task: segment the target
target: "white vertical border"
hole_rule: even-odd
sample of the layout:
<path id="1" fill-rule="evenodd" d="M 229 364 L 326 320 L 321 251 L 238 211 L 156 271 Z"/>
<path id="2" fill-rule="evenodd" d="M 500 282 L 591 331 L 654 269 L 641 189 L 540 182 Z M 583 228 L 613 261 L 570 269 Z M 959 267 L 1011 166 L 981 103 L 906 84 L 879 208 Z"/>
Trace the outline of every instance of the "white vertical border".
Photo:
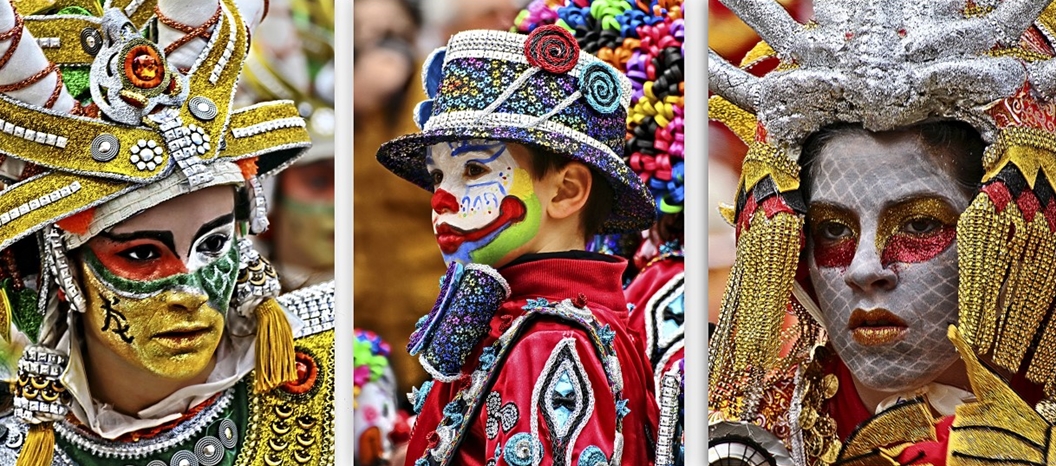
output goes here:
<path id="1" fill-rule="evenodd" d="M 707 386 L 707 346 L 708 277 L 707 260 L 707 211 L 715 207 L 708 203 L 707 194 L 707 78 L 706 71 L 707 51 L 707 2 L 686 0 L 684 14 L 685 36 L 684 44 L 685 88 L 685 138 L 686 198 L 685 222 L 687 241 L 685 264 L 687 281 L 685 296 L 686 317 L 685 324 L 685 424 L 685 465 L 707 465 Z M 689 286 L 690 283 L 698 283 L 706 286 Z"/>
<path id="2" fill-rule="evenodd" d="M 353 346 L 351 337 L 353 326 L 353 201 L 353 159 L 353 129 L 352 82 L 353 60 L 353 1 L 334 0 L 335 4 L 335 102 L 336 123 L 335 140 L 335 255 L 334 276 L 336 285 L 335 308 L 335 377 L 334 410 L 335 420 L 334 437 L 336 465 L 353 465 L 353 383 L 352 376 Z"/>

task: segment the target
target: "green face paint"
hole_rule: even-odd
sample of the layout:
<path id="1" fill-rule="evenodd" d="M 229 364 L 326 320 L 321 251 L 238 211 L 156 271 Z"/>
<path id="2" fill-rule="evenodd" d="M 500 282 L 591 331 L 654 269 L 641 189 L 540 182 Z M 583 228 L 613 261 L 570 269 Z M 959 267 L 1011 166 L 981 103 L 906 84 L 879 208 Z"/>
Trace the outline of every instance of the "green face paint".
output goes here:
<path id="1" fill-rule="evenodd" d="M 114 291 L 128 298 L 145 298 L 181 286 L 204 291 L 214 309 L 227 309 L 236 283 L 239 263 L 238 247 L 232 246 L 227 253 L 208 264 L 191 273 L 176 274 L 165 278 L 148 281 L 131 280 L 117 276 L 106 268 L 89 248 L 85 250 L 83 256 L 85 263 L 100 280 Z"/>
<path id="2" fill-rule="evenodd" d="M 542 214 L 542 207 L 533 191 L 528 199 L 522 199 L 526 210 L 524 220 L 517 223 L 513 223 L 507 228 L 499 232 L 491 242 L 478 249 L 470 252 L 471 261 L 475 263 L 494 265 L 511 252 L 522 246 L 535 237 L 539 230 Z"/>

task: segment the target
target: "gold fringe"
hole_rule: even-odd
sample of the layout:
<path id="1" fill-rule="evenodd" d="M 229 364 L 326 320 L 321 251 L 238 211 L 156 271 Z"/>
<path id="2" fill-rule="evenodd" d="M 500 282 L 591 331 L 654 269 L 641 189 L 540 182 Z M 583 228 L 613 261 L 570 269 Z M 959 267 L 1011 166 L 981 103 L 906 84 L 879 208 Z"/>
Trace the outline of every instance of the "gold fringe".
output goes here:
<path id="1" fill-rule="evenodd" d="M 51 421 L 46 423 L 36 424 L 30 426 L 23 445 L 20 451 L 16 462 L 16 466 L 50 466 L 52 463 L 55 445 L 55 434 Z"/>
<path id="2" fill-rule="evenodd" d="M 743 69 L 748 69 L 759 63 L 759 62 L 768 58 L 776 58 L 777 54 L 775 50 L 764 41 L 759 41 L 742 59 L 739 67 Z"/>
<path id="3" fill-rule="evenodd" d="M 256 375 L 254 385 L 254 391 L 258 394 L 268 392 L 282 384 L 296 380 L 297 376 L 296 370 L 295 353 L 292 330 L 284 311 L 278 301 L 273 298 L 269 298 L 256 307 L 255 311 L 258 321 L 258 331 L 256 345 Z"/>
<path id="4" fill-rule="evenodd" d="M 1056 290 L 1056 237 L 1040 211 L 1028 223 L 1013 199 L 1000 214 L 987 193 L 980 193 L 960 218 L 957 228 L 957 236 L 960 272 L 959 299 L 960 316 L 958 326 L 969 346 L 979 355 L 991 355 L 994 363 L 1003 368 L 1015 372 L 1027 361 L 1027 380 L 1044 385 L 1044 393 L 1049 396 L 1056 394 L 1056 317 L 1050 314 Z M 1056 149 L 1056 138 L 1024 128 L 1006 128 L 986 153 L 986 182 L 1010 164 L 1018 168 L 1032 190 L 1040 172 L 1045 172 L 1050 184 L 1056 171 L 1053 154 Z M 1040 337 L 1035 353 L 1026 361 L 1034 343 Z"/>
<path id="5" fill-rule="evenodd" d="M 761 209 L 752 216 L 749 226 L 742 232 L 737 245 L 737 257 L 723 299 L 720 317 L 709 358 L 711 406 L 720 409 L 730 416 L 746 420 L 751 419 L 767 375 L 778 367 L 778 356 L 782 343 L 779 337 L 782 325 L 790 300 L 792 285 L 799 255 L 803 220 L 799 214 L 779 213 L 769 220 Z"/>

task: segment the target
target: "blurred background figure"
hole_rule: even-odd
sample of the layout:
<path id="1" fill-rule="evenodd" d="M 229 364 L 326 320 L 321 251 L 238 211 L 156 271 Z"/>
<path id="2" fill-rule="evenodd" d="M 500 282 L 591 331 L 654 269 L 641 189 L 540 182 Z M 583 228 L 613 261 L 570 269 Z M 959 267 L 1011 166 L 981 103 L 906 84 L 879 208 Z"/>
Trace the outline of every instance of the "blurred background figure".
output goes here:
<path id="1" fill-rule="evenodd" d="M 243 75 L 239 99 L 244 106 L 262 100 L 289 99 L 297 102 L 300 113 L 306 119 L 313 146 L 296 164 L 285 171 L 270 186 L 272 193 L 269 217 L 272 225 L 264 239 L 268 244 L 268 255 L 278 272 L 285 291 L 333 279 L 334 251 L 334 134 L 333 0 L 272 0 L 267 18 L 258 28 L 250 57 Z"/>
<path id="2" fill-rule="evenodd" d="M 406 443 L 409 438 L 409 429 L 406 423 L 406 416 L 398 410 L 396 403 L 396 379 L 388 359 L 391 352 L 390 346 L 372 331 L 355 329 L 354 334 L 354 466 L 372 466 L 403 465 L 402 460 L 398 462 L 394 461 L 394 450 Z"/>
<path id="3" fill-rule="evenodd" d="M 383 142 L 418 130 L 412 119 L 414 107 L 425 98 L 420 77 L 422 61 L 428 52 L 446 43 L 451 34 L 470 29 L 511 29 L 518 11 L 528 0 L 354 0 L 354 74 L 353 78 L 354 132 L 354 284 L 355 326 L 374 330 L 395 347 L 390 360 L 399 381 L 399 393 L 406 393 L 429 377 L 404 349 L 416 321 L 430 310 L 436 298 L 439 279 L 446 269 L 437 248 L 431 226 L 420 219 L 430 212 L 430 195 L 388 172 L 375 159 L 376 150 Z M 407 403 L 402 395 L 398 402 Z"/>

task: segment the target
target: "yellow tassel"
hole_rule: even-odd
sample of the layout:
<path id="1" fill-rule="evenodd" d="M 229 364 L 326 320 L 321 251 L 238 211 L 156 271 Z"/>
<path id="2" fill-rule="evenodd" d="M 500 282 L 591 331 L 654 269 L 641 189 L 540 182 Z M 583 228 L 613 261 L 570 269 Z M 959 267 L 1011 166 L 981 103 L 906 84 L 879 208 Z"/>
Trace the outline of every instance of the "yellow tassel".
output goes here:
<path id="1" fill-rule="evenodd" d="M 52 463 L 55 445 L 55 435 L 51 422 L 30 425 L 27 435 L 16 462 L 16 466 L 50 466 Z"/>
<path id="2" fill-rule="evenodd" d="M 295 353 L 292 329 L 280 304 L 273 298 L 269 298 L 256 307 L 255 311 L 258 321 L 258 331 L 256 345 L 256 372 L 254 390 L 257 394 L 268 392 L 282 384 L 296 380 L 297 376 L 295 358 Z"/>

